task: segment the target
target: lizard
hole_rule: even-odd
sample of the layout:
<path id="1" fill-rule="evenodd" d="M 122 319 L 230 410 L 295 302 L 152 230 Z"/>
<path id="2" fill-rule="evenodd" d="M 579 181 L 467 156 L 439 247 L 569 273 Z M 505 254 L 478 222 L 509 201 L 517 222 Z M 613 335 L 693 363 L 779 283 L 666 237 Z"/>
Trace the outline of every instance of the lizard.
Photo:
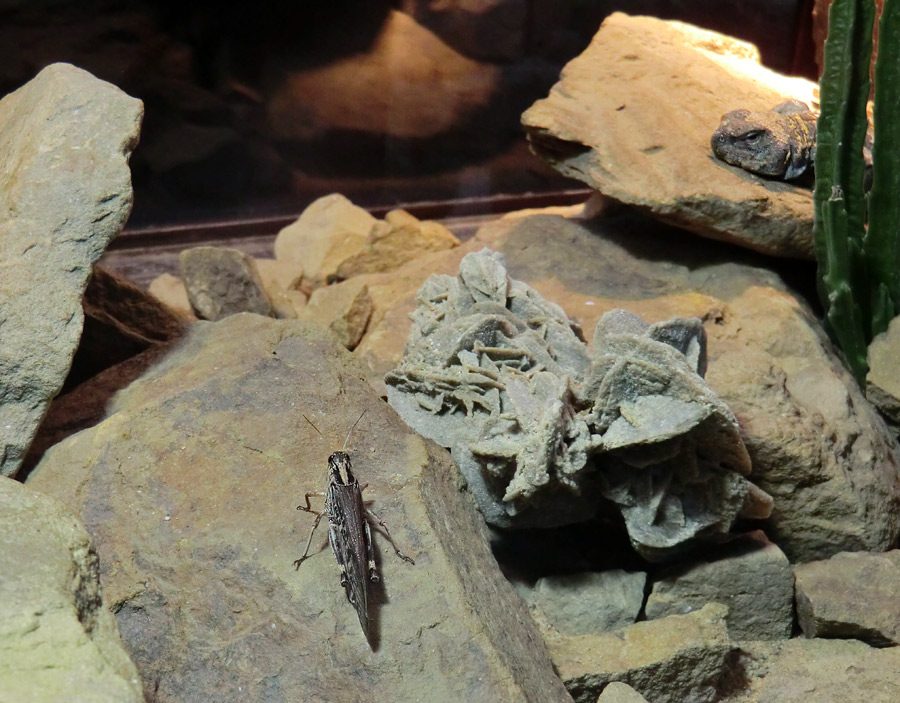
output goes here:
<path id="1" fill-rule="evenodd" d="M 792 99 L 779 104 L 770 111 L 735 110 L 724 114 L 711 139 L 712 151 L 717 158 L 755 174 L 785 180 L 796 179 L 815 167 L 817 116 L 806 103 Z M 871 183 L 871 177 L 873 130 L 870 122 L 863 149 L 866 166 L 865 182 L 867 190 Z"/>
<path id="2" fill-rule="evenodd" d="M 756 174 L 786 180 L 796 179 L 813 166 L 816 148 L 816 116 L 804 102 L 792 99 L 778 105 L 770 111 L 734 110 L 723 115 L 719 126 L 712 135 L 711 145 L 714 155 L 721 160 Z"/>

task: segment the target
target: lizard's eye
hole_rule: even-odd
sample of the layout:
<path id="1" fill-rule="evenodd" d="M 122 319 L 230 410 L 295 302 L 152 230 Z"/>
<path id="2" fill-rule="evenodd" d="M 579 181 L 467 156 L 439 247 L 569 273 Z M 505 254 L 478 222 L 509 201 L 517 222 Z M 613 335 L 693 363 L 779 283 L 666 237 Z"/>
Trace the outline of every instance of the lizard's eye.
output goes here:
<path id="1" fill-rule="evenodd" d="M 758 141 L 760 137 L 762 137 L 764 133 L 763 130 L 753 130 L 745 134 L 743 138 L 745 141 L 754 142 Z"/>

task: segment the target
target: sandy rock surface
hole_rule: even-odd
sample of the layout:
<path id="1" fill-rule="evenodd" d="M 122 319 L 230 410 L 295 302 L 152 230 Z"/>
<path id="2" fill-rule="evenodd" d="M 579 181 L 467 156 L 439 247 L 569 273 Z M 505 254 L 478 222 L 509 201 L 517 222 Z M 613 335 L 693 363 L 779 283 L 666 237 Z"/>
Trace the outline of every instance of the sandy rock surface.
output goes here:
<path id="1" fill-rule="evenodd" d="M 366 283 L 354 279 L 317 289 L 311 295 L 307 305 L 300 311 L 299 318 L 308 322 L 315 322 L 332 329 L 342 345 L 351 350 L 357 346 L 365 331 L 372 313 L 372 301 Z"/>
<path id="2" fill-rule="evenodd" d="M 791 97 L 810 102 L 814 84 L 800 79 L 788 79 L 761 67 L 756 49 L 752 45 L 681 23 L 615 13 L 607 18 L 585 52 L 568 64 L 547 98 L 537 102 L 521 116 L 533 150 L 563 174 L 584 182 L 612 198 L 638 207 L 663 220 L 700 234 L 778 256 L 812 258 L 812 193 L 808 188 L 758 177 L 719 161 L 711 154 L 710 139 L 723 114 L 735 109 L 768 110 Z"/>
<path id="3" fill-rule="evenodd" d="M 900 648 L 877 649 L 857 640 L 806 639 L 796 638 L 774 645 L 767 643 L 761 647 L 748 646 L 750 658 L 742 658 L 736 665 L 753 674 L 747 688 L 722 698 L 722 703 L 796 703 L 800 701 L 815 701 L 819 703 L 894 703 L 897 698 L 897 672 L 900 667 Z"/>
<path id="4" fill-rule="evenodd" d="M 0 475 L 15 475 L 49 403 L 62 387 L 82 331 L 81 297 L 94 265 L 111 239 L 120 231 L 132 209 L 132 190 L 128 159 L 137 141 L 143 112 L 142 103 L 82 70 L 67 64 L 53 64 L 0 102 L 0 209 L 6 215 L 0 221 L 0 260 L 4 266 L 0 282 L 0 298 L 4 312 L 0 351 L 0 427 L 5 428 L 0 453 Z"/>
<path id="5" fill-rule="evenodd" d="M 103 589 L 116 615 L 126 648 L 140 671 L 146 694 L 157 701 L 360 700 L 424 700 L 569 701 L 524 603 L 502 577 L 487 546 L 485 528 L 445 452 L 411 434 L 395 414 L 372 393 L 358 364 L 319 326 L 242 314 L 215 323 L 199 322 L 132 385 L 115 396 L 104 422 L 54 447 L 30 476 L 29 485 L 64 499 L 85 523 L 99 551 Z M 327 456 L 341 445 L 364 409 L 365 415 L 348 442 L 355 472 L 399 546 L 417 561 L 414 566 L 398 560 L 382 536 L 375 534 L 376 556 L 383 578 L 369 596 L 373 631 L 371 648 L 345 595 L 322 527 L 313 541 L 313 556 L 296 571 L 292 563 L 301 553 L 314 517 L 296 510 L 305 492 L 324 488 Z M 310 428 L 303 415 L 314 422 L 327 441 Z"/>

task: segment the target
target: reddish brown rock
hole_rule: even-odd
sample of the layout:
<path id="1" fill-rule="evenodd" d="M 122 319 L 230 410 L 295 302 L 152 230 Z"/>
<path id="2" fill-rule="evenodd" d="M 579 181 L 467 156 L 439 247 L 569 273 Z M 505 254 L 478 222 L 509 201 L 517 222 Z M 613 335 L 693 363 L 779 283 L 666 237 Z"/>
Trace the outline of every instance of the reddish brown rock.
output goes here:
<path id="1" fill-rule="evenodd" d="M 752 45 L 685 24 L 616 13 L 607 18 L 585 52 L 568 64 L 548 97 L 537 102 L 521 116 L 533 150 L 563 174 L 582 181 L 609 197 L 638 207 L 654 216 L 707 237 L 720 239 L 776 256 L 812 258 L 812 193 L 808 188 L 758 177 L 714 159 L 709 141 L 723 114 L 735 109 L 767 110 L 791 97 L 811 102 L 814 84 L 800 79 L 788 79 L 761 67 L 756 49 Z"/>
<path id="2" fill-rule="evenodd" d="M 130 282 L 100 266 L 95 266 L 93 275 L 86 289 L 82 303 L 85 319 L 83 333 L 64 387 L 66 391 L 107 368 L 115 365 L 153 346 L 175 338 L 183 332 L 186 320 L 151 295 Z"/>

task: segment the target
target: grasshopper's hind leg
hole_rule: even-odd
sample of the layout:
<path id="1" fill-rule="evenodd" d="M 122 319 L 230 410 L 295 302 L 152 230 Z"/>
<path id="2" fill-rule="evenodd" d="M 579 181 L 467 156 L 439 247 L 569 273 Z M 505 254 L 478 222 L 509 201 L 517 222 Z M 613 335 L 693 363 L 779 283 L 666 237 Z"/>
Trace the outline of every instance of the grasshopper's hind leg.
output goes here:
<path id="1" fill-rule="evenodd" d="M 373 511 L 366 507 L 365 510 L 366 514 L 375 520 L 382 529 L 384 534 L 394 549 L 397 556 L 407 562 L 413 564 L 415 564 L 414 560 L 401 552 L 394 541 L 385 522 Z M 371 535 L 369 534 L 369 538 L 370 550 L 371 548 Z M 367 533 L 369 530 L 369 526 L 367 521 L 366 525 Z"/>

